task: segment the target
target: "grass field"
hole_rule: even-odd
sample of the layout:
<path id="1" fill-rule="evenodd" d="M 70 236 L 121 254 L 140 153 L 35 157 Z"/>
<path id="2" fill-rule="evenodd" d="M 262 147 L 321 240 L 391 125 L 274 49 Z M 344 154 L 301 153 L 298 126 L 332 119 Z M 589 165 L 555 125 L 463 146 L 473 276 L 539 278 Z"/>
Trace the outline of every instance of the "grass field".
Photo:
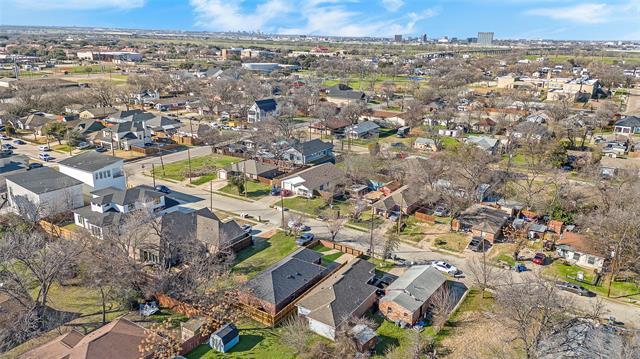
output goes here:
<path id="1" fill-rule="evenodd" d="M 463 252 L 471 240 L 465 235 L 460 233 L 453 232 L 445 234 L 434 239 L 433 243 L 435 247 L 457 252 Z"/>
<path id="2" fill-rule="evenodd" d="M 233 272 L 245 275 L 249 278 L 255 275 L 278 261 L 298 248 L 292 236 L 288 236 L 279 231 L 269 239 L 256 243 L 256 244 L 241 251 L 236 256 L 236 263 L 233 268 Z"/>
<path id="3" fill-rule="evenodd" d="M 258 199 L 269 195 L 271 187 L 268 185 L 248 180 L 245 184 L 248 198 Z M 219 190 L 222 192 L 227 193 L 233 195 L 240 196 L 244 196 L 244 192 L 239 194 L 237 187 L 229 184 Z"/>
<path id="4" fill-rule="evenodd" d="M 191 159 L 192 171 L 200 170 L 208 167 L 212 170 L 206 174 L 206 179 L 210 180 L 216 178 L 215 169 L 223 167 L 240 161 L 240 159 L 233 157 L 221 155 L 206 155 L 208 156 L 195 157 Z M 157 177 L 180 181 L 185 180 L 189 170 L 189 164 L 188 160 L 182 160 L 164 165 L 164 171 L 161 166 L 156 166 L 154 171 Z M 207 180 L 203 181 L 205 182 L 197 181 L 201 184 L 207 182 Z"/>
<path id="5" fill-rule="evenodd" d="M 326 203 L 322 198 L 318 197 L 308 199 L 303 197 L 292 197 L 290 198 L 285 198 L 283 202 L 285 207 L 297 211 L 306 213 L 313 216 L 319 215 L 322 210 L 329 208 Z M 351 210 L 351 205 L 349 202 L 339 201 L 333 201 L 333 210 L 338 212 L 338 209 L 343 217 L 349 214 Z"/>

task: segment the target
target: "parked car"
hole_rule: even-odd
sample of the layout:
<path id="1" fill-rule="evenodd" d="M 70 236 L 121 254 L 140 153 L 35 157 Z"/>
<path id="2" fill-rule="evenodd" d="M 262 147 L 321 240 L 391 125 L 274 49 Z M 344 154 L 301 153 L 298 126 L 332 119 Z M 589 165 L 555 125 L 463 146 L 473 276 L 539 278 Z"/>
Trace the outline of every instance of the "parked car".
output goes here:
<path id="1" fill-rule="evenodd" d="M 0 134 L 0 140 L 11 140 L 11 138 L 3 134 Z"/>
<path id="2" fill-rule="evenodd" d="M 26 142 L 22 140 L 18 139 L 17 139 L 12 142 L 17 145 L 22 145 L 26 144 Z"/>
<path id="3" fill-rule="evenodd" d="M 276 196 L 280 195 L 280 191 L 281 191 L 279 187 L 272 187 L 270 191 L 270 195 L 272 196 Z"/>
<path id="4" fill-rule="evenodd" d="M 295 240 L 296 244 L 303 246 L 311 242 L 314 238 L 314 234 L 310 233 L 304 233 Z"/>
<path id="5" fill-rule="evenodd" d="M 29 170 L 43 167 L 44 166 L 40 163 L 36 162 L 32 163 L 29 163 L 27 167 L 27 170 Z"/>
<path id="6" fill-rule="evenodd" d="M 40 153 L 38 157 L 42 160 L 47 162 L 53 159 L 48 153 Z"/>
<path id="7" fill-rule="evenodd" d="M 566 291 L 583 296 L 592 296 L 595 294 L 594 293 L 579 285 L 573 283 L 565 282 L 556 282 L 556 287 L 562 290 Z"/>
<path id="8" fill-rule="evenodd" d="M 452 275 L 458 274 L 460 271 L 454 266 L 444 261 L 435 261 L 431 263 L 431 266 L 442 272 Z"/>
<path id="9" fill-rule="evenodd" d="M 42 145 L 38 147 L 39 150 L 45 152 L 49 151 L 51 150 L 49 146 L 47 145 Z"/>
<path id="10" fill-rule="evenodd" d="M 483 238 L 477 237 L 473 237 L 471 241 L 468 246 L 469 249 L 475 252 L 479 252 L 486 251 L 490 246 Z"/>
<path id="11" fill-rule="evenodd" d="M 162 193 L 167 194 L 171 193 L 171 191 L 167 186 L 163 185 L 157 185 L 155 188 L 155 190 Z"/>
<path id="12" fill-rule="evenodd" d="M 436 216 L 443 217 L 448 216 L 449 212 L 449 211 L 446 207 L 442 206 L 437 206 L 434 211 L 434 215 Z"/>
<path id="13" fill-rule="evenodd" d="M 97 146 L 95 149 L 96 152 L 102 153 L 107 151 L 107 149 L 106 148 L 101 146 Z"/>
<path id="14" fill-rule="evenodd" d="M 285 189 L 281 190 L 282 196 L 287 197 L 292 195 L 293 194 L 291 190 Z"/>
<path id="15" fill-rule="evenodd" d="M 82 150 L 83 149 L 87 149 L 92 147 L 92 145 L 90 143 L 82 141 L 77 144 L 77 148 Z"/>
<path id="16" fill-rule="evenodd" d="M 297 223 L 294 221 L 289 221 L 288 223 L 288 227 L 291 229 L 302 232 L 310 231 L 311 229 L 310 227 L 301 223 Z"/>
<path id="17" fill-rule="evenodd" d="M 1 150 L 11 150 L 16 148 L 10 144 L 2 144 L 1 148 L 3 149 Z"/>
<path id="18" fill-rule="evenodd" d="M 247 224 L 245 224 L 241 226 L 242 229 L 245 233 L 250 234 L 252 231 L 252 226 Z"/>
<path id="19" fill-rule="evenodd" d="M 543 253 L 536 253 L 532 261 L 534 263 L 540 265 L 544 265 L 546 261 L 546 255 Z"/>
<path id="20" fill-rule="evenodd" d="M 2 149 L 0 152 L 3 155 L 7 156 L 13 154 L 13 151 L 10 149 Z"/>

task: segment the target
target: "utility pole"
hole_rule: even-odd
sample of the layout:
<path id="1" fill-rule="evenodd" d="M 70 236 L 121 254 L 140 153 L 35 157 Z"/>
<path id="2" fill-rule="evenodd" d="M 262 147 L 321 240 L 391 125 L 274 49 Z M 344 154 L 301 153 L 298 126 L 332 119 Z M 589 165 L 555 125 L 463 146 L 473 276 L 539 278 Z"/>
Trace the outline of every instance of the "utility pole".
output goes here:
<path id="1" fill-rule="evenodd" d="M 401 208 L 400 207 L 400 211 L 397 223 L 397 235 L 400 235 L 400 229 L 402 217 L 402 213 L 403 213 Z"/>
<path id="2" fill-rule="evenodd" d="M 113 130 L 110 129 L 110 139 L 112 155 L 113 156 L 115 157 L 115 152 L 113 140 Z"/>
<path id="3" fill-rule="evenodd" d="M 191 162 L 190 149 L 187 145 L 188 162 L 189 168 L 189 182 L 191 185 L 192 181 L 192 169 Z"/>
<path id="4" fill-rule="evenodd" d="M 284 230 L 286 229 L 285 225 L 284 212 L 284 201 L 283 190 L 282 188 L 280 193 L 281 201 L 281 213 L 282 229 Z"/>
<path id="5" fill-rule="evenodd" d="M 155 166 L 152 162 L 151 166 L 152 164 L 152 172 L 153 184 L 154 190 L 156 186 L 155 173 Z"/>
<path id="6" fill-rule="evenodd" d="M 369 254 L 372 259 L 374 256 L 373 234 L 374 214 L 374 208 L 372 205 L 371 209 L 372 208 L 370 223 L 370 235 Z"/>
<path id="7" fill-rule="evenodd" d="M 210 210 L 213 211 L 213 195 L 212 182 L 214 181 L 209 181 L 210 187 Z"/>

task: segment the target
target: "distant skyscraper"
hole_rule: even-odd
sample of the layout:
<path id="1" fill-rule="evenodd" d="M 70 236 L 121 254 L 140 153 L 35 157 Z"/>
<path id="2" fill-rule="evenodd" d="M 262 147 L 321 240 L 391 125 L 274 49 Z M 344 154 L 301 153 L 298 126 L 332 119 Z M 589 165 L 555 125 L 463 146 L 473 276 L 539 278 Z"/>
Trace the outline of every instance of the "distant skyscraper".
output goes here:
<path id="1" fill-rule="evenodd" d="M 421 39 L 423 43 L 426 43 L 428 38 L 427 39 L 427 34 L 423 34 Z"/>
<path id="2" fill-rule="evenodd" d="M 493 41 L 494 33 L 492 32 L 478 32 L 477 41 L 478 44 L 484 46 L 491 46 Z"/>
<path id="3" fill-rule="evenodd" d="M 402 42 L 403 40 L 403 36 L 401 35 L 395 35 L 394 37 L 394 41 L 397 42 Z"/>

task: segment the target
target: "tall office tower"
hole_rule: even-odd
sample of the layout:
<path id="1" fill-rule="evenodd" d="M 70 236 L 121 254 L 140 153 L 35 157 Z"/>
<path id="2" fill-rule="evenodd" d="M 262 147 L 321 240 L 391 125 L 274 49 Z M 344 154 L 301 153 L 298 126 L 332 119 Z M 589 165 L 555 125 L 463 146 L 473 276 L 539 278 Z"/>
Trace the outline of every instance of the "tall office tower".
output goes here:
<path id="1" fill-rule="evenodd" d="M 491 46 L 493 41 L 494 33 L 492 32 L 478 32 L 477 41 L 478 45 L 487 46 Z"/>
<path id="2" fill-rule="evenodd" d="M 403 36 L 401 35 L 394 35 L 394 41 L 397 42 L 402 42 L 403 40 Z"/>

